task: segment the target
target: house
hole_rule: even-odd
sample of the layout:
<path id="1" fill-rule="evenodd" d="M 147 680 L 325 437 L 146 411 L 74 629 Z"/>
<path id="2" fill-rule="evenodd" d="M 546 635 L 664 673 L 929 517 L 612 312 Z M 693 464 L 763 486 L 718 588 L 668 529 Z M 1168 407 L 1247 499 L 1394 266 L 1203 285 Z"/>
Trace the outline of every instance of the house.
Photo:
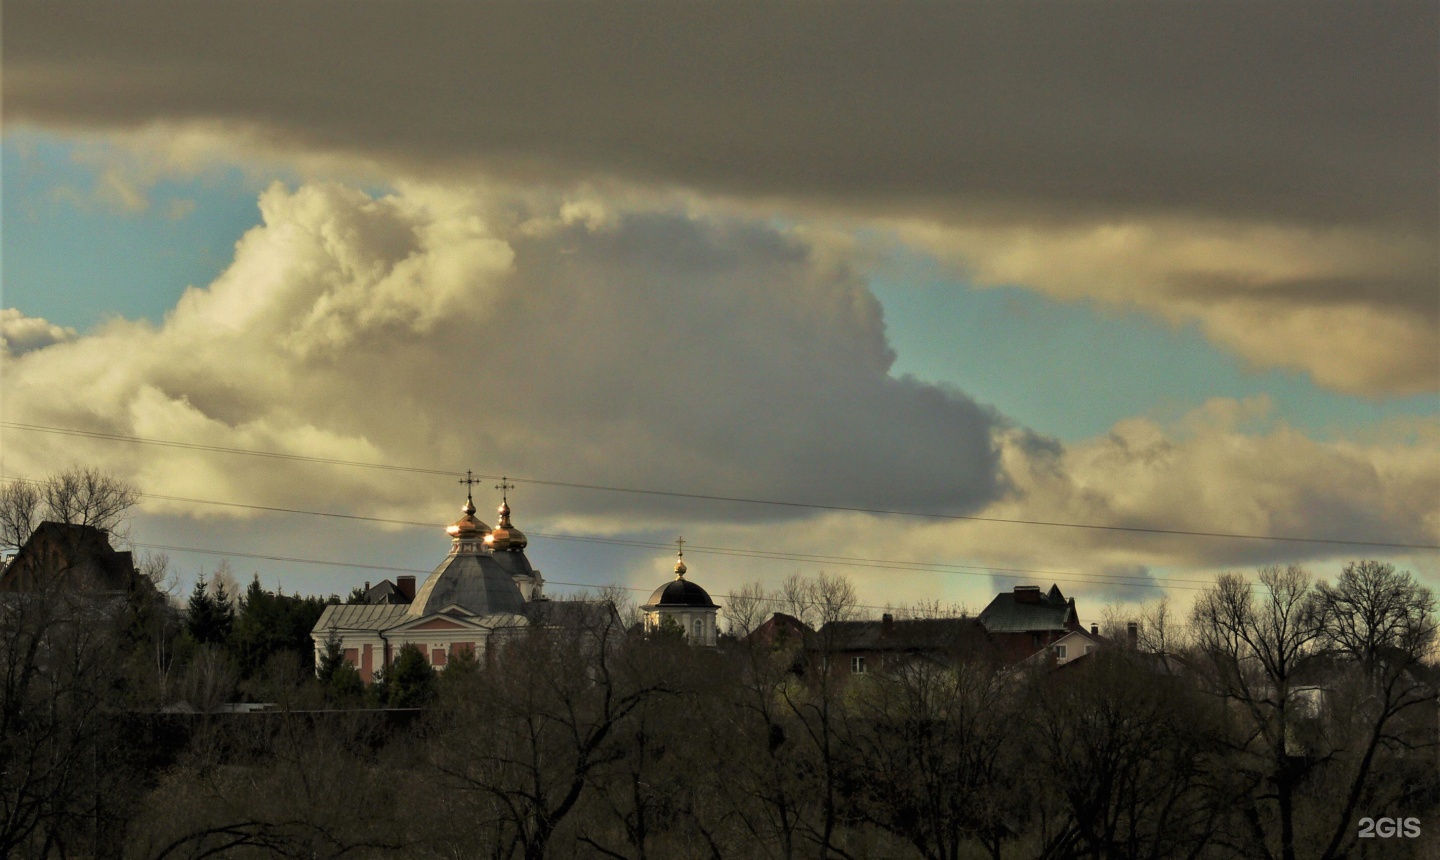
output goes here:
<path id="1" fill-rule="evenodd" d="M 745 637 L 745 641 L 752 645 L 758 645 L 778 650 L 803 647 L 804 641 L 815 632 L 801 620 L 789 614 L 776 612 L 772 617 L 759 625 Z"/>
<path id="2" fill-rule="evenodd" d="M 958 662 L 993 658 L 995 653 L 984 631 L 975 618 L 967 617 L 908 619 L 896 619 L 887 612 L 880 620 L 832 621 L 806 639 L 806 650 L 823 665 L 827 664 L 842 674 L 859 675 L 881 670 L 892 670 L 906 664 L 926 662 L 938 665 L 953 665 Z"/>
<path id="3" fill-rule="evenodd" d="M 1094 653 L 1104 646 L 1105 642 L 1092 627 L 1092 631 L 1076 630 L 1068 632 L 1056 639 L 1043 649 L 1036 652 L 1021 662 L 1028 663 L 1042 663 L 1058 667 L 1066 665 Z"/>
<path id="4" fill-rule="evenodd" d="M 375 673 L 391 663 L 404 645 L 416 645 L 433 667 L 442 670 L 451 658 L 465 651 L 484 657 L 493 638 L 522 629 L 530 623 L 528 611 L 533 602 L 543 601 L 543 579 L 525 557 L 526 537 L 511 523 L 508 499 L 502 499 L 496 530 L 475 517 L 473 498 L 468 494 L 460 519 L 445 528 L 451 539 L 451 551 L 410 597 L 413 578 L 399 577 L 395 587 L 367 590 L 386 602 L 327 606 L 311 633 L 319 657 L 332 639 L 337 640 L 345 660 L 355 666 L 366 683 L 374 679 Z"/>
<path id="5" fill-rule="evenodd" d="M 365 603 L 370 605 L 393 604 L 410 604 L 414 599 L 416 591 L 416 579 L 413 575 L 397 576 L 396 583 L 386 579 L 373 586 L 367 581 L 363 588 Z"/>
<path id="6" fill-rule="evenodd" d="M 91 526 L 46 521 L 40 524 L 5 567 L 0 577 L 0 592 L 35 592 L 55 588 L 68 592 L 124 594 L 138 588 L 154 589 L 153 585 L 136 571 L 131 552 L 115 550 L 110 544 L 108 531 Z"/>
<path id="7" fill-rule="evenodd" d="M 1074 599 L 1064 597 L 1057 585 L 1053 584 L 1048 593 L 1042 593 L 1037 585 L 1018 585 L 1012 591 L 999 593 L 977 617 L 1004 662 L 1019 663 L 1039 651 L 1057 643 L 1069 633 L 1081 630 Z"/>

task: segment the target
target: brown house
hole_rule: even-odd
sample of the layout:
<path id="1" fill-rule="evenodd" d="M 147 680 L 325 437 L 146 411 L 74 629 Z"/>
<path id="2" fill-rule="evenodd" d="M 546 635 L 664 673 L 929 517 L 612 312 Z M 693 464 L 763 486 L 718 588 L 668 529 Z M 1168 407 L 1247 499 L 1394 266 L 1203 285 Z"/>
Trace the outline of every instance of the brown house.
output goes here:
<path id="1" fill-rule="evenodd" d="M 153 586 L 136 572 L 131 552 L 115 550 L 110 544 L 108 532 L 91 526 L 46 521 L 40 524 L 0 574 L 0 592 L 32 592 L 53 589 L 69 592 L 125 594 L 136 588 Z"/>
<path id="2" fill-rule="evenodd" d="M 1048 647 L 1072 631 L 1081 631 L 1074 599 L 1064 597 L 1057 585 L 1053 584 L 1049 592 L 1043 594 L 1038 586 L 1026 585 L 1016 586 L 1013 591 L 999 593 L 980 614 L 978 619 L 1005 663 L 1017 663 Z"/>

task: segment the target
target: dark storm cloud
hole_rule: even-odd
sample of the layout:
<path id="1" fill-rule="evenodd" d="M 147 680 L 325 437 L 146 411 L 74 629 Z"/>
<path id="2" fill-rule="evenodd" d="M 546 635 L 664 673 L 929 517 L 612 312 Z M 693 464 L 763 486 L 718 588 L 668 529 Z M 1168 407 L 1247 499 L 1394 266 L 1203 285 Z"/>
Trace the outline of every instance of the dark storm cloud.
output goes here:
<path id="1" fill-rule="evenodd" d="M 1429 3 L 922 3 L 488 3 L 138 2 L 99 3 L 8 2 L 4 34 L 6 118 L 76 126 L 134 126 L 158 119 L 237 121 L 256 125 L 273 142 L 390 157 L 418 168 L 477 165 L 537 175 L 601 173 L 730 192 L 786 195 L 914 212 L 983 205 L 997 217 L 1032 217 L 1037 203 L 1052 217 L 1157 210 L 1299 222 L 1400 222 L 1432 228 L 1436 219 L 1437 7 Z"/>

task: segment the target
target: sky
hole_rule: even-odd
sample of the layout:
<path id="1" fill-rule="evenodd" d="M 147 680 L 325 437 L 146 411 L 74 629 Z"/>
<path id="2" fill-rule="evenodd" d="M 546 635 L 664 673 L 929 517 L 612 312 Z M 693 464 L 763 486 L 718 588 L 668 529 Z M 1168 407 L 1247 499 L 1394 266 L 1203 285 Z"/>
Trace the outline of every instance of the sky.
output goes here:
<path id="1" fill-rule="evenodd" d="M 826 572 L 850 577 L 866 606 L 984 605 L 998 589 L 1057 581 L 1090 621 L 1109 605 L 1169 598 L 1184 606 L 1218 572 L 1295 561 L 1328 578 L 1354 558 L 1385 558 L 1440 588 L 1440 243 L 1437 239 L 1437 7 L 1432 3 L 1335 4 L 503 3 L 132 2 L 122 7 L 18 0 L 4 18 L 0 473 L 34 479 L 75 464 L 101 466 L 146 492 L 128 533 L 138 550 L 167 552 L 181 587 L 221 561 L 289 592 L 326 594 L 439 563 L 465 490 L 455 480 L 473 468 L 482 519 L 498 502 L 498 475 L 511 476 L 515 523 L 531 535 L 529 555 L 559 593 L 615 583 L 642 597 L 667 579 L 675 536 L 685 534 L 691 578 L 721 597 L 744 583 Z"/>

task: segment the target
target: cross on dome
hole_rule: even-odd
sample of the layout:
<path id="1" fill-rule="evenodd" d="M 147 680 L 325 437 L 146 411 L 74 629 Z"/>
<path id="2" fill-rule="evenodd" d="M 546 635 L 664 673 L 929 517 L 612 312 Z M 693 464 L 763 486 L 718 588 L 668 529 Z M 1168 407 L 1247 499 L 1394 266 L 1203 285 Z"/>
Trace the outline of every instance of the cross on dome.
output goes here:
<path id="1" fill-rule="evenodd" d="M 472 490 L 472 486 L 480 482 L 478 479 L 474 478 L 472 470 L 467 469 L 465 478 L 456 482 L 467 485 L 467 503 L 464 509 L 465 513 L 472 514 L 476 511 L 473 504 Z"/>
<path id="2" fill-rule="evenodd" d="M 674 569 L 676 574 L 677 579 L 683 578 L 687 568 L 683 560 L 683 546 L 686 541 L 682 536 L 676 538 L 677 552 L 677 562 Z"/>
<path id="3" fill-rule="evenodd" d="M 502 490 L 502 502 L 508 503 L 507 493 L 508 489 L 515 488 L 516 485 L 509 483 L 507 477 L 503 476 L 500 484 L 496 484 L 494 488 Z"/>

